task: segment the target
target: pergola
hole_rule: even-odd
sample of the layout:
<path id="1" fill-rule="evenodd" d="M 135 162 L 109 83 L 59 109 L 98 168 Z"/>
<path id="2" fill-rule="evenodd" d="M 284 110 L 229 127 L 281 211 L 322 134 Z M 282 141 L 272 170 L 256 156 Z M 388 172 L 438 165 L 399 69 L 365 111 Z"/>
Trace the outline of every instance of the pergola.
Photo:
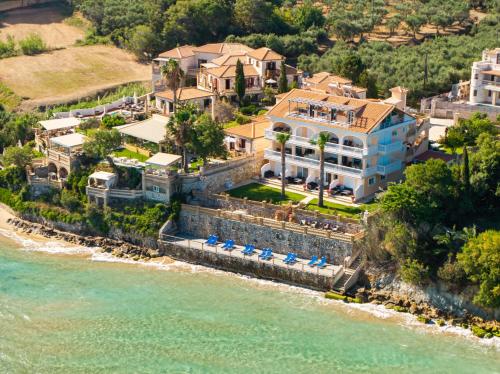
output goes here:
<path id="1" fill-rule="evenodd" d="M 103 171 L 98 171 L 91 174 L 88 178 L 88 185 L 92 187 L 110 188 L 114 186 L 116 183 L 118 176 L 114 173 Z"/>
<path id="2" fill-rule="evenodd" d="M 166 170 L 170 166 L 179 162 L 183 158 L 178 155 L 159 152 L 152 156 L 152 157 L 145 161 L 146 166 L 152 168 L 157 169 L 161 169 Z"/>
<path id="3" fill-rule="evenodd" d="M 77 150 L 80 151 L 86 139 L 84 135 L 77 133 L 70 134 L 52 138 L 50 140 L 51 149 L 54 149 L 65 154 L 70 155 Z"/>

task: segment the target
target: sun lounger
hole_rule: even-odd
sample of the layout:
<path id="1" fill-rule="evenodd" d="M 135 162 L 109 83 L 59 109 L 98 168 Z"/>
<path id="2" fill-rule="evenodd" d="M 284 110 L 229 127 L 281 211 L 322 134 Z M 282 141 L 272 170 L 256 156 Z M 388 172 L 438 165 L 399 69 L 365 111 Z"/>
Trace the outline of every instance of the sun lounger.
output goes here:
<path id="1" fill-rule="evenodd" d="M 259 257 L 263 260 L 270 260 L 273 256 L 273 254 L 272 249 L 268 248 L 267 248 L 265 249 L 264 249 L 262 253 L 261 253 Z"/>
<path id="2" fill-rule="evenodd" d="M 206 240 L 205 244 L 212 246 L 216 245 L 217 243 L 218 238 L 217 235 L 210 235 L 208 239 Z"/>
<path id="3" fill-rule="evenodd" d="M 283 260 L 284 263 L 288 263 L 288 261 L 292 258 L 293 254 L 294 253 L 288 252 L 287 257 L 284 259 Z"/>
<path id="4" fill-rule="evenodd" d="M 312 256 L 312 257 L 309 263 L 308 264 L 309 266 L 314 267 L 316 264 L 318 260 L 318 257 L 316 256 Z"/>
<path id="5" fill-rule="evenodd" d="M 245 255 L 252 255 L 255 251 L 255 247 L 253 245 L 247 244 L 242 252 Z"/>
<path id="6" fill-rule="evenodd" d="M 234 249 L 234 240 L 226 240 L 226 241 L 222 247 L 225 250 L 229 250 L 229 251 L 233 249 Z"/>
<path id="7" fill-rule="evenodd" d="M 327 261 L 325 256 L 323 256 L 320 261 L 317 265 L 318 268 L 323 268 L 327 265 Z"/>
<path id="8" fill-rule="evenodd" d="M 293 265 L 297 260 L 297 254 L 293 253 L 289 253 L 289 256 L 283 261 L 289 265 Z"/>
<path id="9" fill-rule="evenodd" d="M 262 259 L 265 259 L 267 257 L 269 250 L 268 248 L 264 248 L 261 253 L 260 253 L 258 257 Z"/>

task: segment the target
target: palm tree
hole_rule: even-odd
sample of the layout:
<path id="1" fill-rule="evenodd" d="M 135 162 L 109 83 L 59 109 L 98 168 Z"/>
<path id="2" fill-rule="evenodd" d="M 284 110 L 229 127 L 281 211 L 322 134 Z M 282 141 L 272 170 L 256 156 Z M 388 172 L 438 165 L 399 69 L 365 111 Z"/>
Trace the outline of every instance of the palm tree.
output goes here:
<path id="1" fill-rule="evenodd" d="M 324 184 L 324 152 L 326 143 L 328 143 L 329 139 L 329 135 L 326 133 L 320 133 L 317 139 L 309 141 L 313 144 L 317 146 L 320 152 L 320 176 L 319 187 L 318 206 L 323 208 L 324 202 L 323 204 Z"/>
<path id="2" fill-rule="evenodd" d="M 286 143 L 290 138 L 290 134 L 288 133 L 281 132 L 276 135 L 276 141 L 280 144 L 281 148 L 281 196 L 284 201 L 285 197 L 285 174 L 286 170 L 285 155 L 285 149 Z"/>
<path id="3" fill-rule="evenodd" d="M 173 59 L 169 59 L 166 64 L 161 67 L 161 74 L 173 94 L 173 113 L 177 112 L 176 111 L 177 101 L 177 92 L 180 86 L 182 78 L 184 77 L 184 72 L 179 65 L 177 61 Z"/>
<path id="4" fill-rule="evenodd" d="M 188 169 L 187 150 L 190 144 L 192 135 L 192 129 L 197 117 L 197 109 L 193 104 L 183 106 L 171 116 L 169 121 L 167 124 L 167 133 L 171 138 L 177 149 L 181 151 L 183 168 L 186 173 L 190 170 Z"/>

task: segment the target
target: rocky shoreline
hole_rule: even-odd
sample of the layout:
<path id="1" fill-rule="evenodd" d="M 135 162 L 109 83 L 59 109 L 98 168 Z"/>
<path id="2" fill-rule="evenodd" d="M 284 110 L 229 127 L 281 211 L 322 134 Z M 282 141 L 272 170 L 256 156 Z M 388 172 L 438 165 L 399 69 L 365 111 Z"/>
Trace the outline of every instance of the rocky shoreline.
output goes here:
<path id="1" fill-rule="evenodd" d="M 475 336 L 487 338 L 500 335 L 500 323 L 495 320 L 487 320 L 466 311 L 459 313 L 438 308 L 422 300 L 418 300 L 404 293 L 375 287 L 360 287 L 353 293 L 354 299 L 343 296 L 327 295 L 327 297 L 343 300 L 347 302 L 356 302 L 377 304 L 396 311 L 417 315 L 418 320 L 424 323 L 435 323 L 441 326 L 446 324 L 471 329 Z M 147 260 L 161 256 L 158 250 L 141 246 L 134 245 L 124 241 L 105 237 L 87 237 L 54 229 L 38 223 L 29 222 L 19 218 L 11 218 L 6 221 L 17 231 L 26 234 L 36 234 L 48 238 L 63 240 L 69 243 L 89 247 L 99 247 L 104 251 L 120 258 L 126 257 L 135 260 Z M 373 280 L 369 283 L 374 284 Z"/>
<path id="2" fill-rule="evenodd" d="M 37 223 L 26 221 L 19 218 L 10 218 L 6 221 L 17 231 L 26 234 L 36 234 L 46 238 L 61 240 L 77 245 L 88 247 L 97 247 L 101 248 L 103 252 L 111 253 L 118 257 L 129 257 L 135 260 L 159 257 L 159 250 L 148 248 L 131 244 L 122 240 L 113 239 L 105 237 L 83 236 L 54 229 L 44 225 Z"/>

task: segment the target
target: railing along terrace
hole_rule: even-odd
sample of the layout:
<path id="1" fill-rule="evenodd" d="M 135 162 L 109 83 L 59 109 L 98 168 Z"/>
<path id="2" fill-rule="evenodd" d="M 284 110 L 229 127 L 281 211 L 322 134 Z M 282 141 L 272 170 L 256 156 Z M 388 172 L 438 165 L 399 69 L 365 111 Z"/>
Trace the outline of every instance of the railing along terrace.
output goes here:
<path id="1" fill-rule="evenodd" d="M 369 153 L 369 149 L 365 149 L 361 147 L 342 145 L 337 143 L 327 142 L 325 146 L 325 152 L 346 152 L 361 156 Z M 293 135 L 292 134 L 287 142 L 294 145 L 298 145 L 302 147 L 309 147 L 311 148 L 315 146 L 311 142 L 315 138 L 309 138 Z M 269 129 L 265 130 L 265 138 L 271 140 L 276 140 L 276 137 L 280 132 Z"/>
<path id="2" fill-rule="evenodd" d="M 356 108 L 352 106 L 325 101 L 297 97 L 288 100 L 289 104 L 288 112 L 288 116 L 326 123 L 334 123 L 339 126 L 344 127 L 349 127 L 354 120 Z M 345 121 L 338 118 L 339 112 L 341 117 L 345 117 Z M 306 105 L 306 108 L 298 106 L 300 105 Z M 295 104 L 295 108 L 292 108 L 292 103 Z"/>
<path id="3" fill-rule="evenodd" d="M 355 176 L 356 177 L 360 177 L 366 174 L 366 171 L 362 171 L 364 169 L 340 165 L 324 161 L 325 171 L 330 172 L 339 173 L 343 173 Z M 299 166 L 306 167 L 311 167 L 320 168 L 320 162 L 317 158 L 304 157 L 288 154 L 286 156 L 286 162 L 295 164 Z M 279 152 L 267 149 L 265 151 L 264 158 L 276 161 L 281 161 L 281 153 Z"/>
<path id="4" fill-rule="evenodd" d="M 204 207 L 182 204 L 182 210 L 193 212 L 198 214 L 202 213 L 216 217 L 228 219 L 241 222 L 255 224 L 272 228 L 293 231 L 299 233 L 318 236 L 330 239 L 335 239 L 353 243 L 357 239 L 354 234 L 344 233 L 339 233 L 328 230 L 317 229 L 306 225 L 303 226 L 299 224 L 271 219 L 262 217 L 256 217 L 237 212 L 226 211 L 219 209 L 204 208 Z"/>
<path id="5" fill-rule="evenodd" d="M 500 88 L 500 81 L 483 80 L 482 82 L 484 85 L 488 85 L 499 86 Z"/>

